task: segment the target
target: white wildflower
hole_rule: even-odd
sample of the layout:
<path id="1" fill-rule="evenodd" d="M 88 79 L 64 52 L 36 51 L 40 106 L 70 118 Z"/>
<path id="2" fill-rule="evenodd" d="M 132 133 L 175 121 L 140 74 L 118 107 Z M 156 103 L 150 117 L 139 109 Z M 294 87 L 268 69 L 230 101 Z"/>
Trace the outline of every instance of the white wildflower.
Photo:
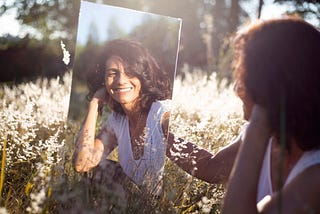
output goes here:
<path id="1" fill-rule="evenodd" d="M 8 214 L 7 210 L 5 209 L 7 208 L 1 207 L 0 208 L 0 214 Z"/>
<path id="2" fill-rule="evenodd" d="M 70 61 L 70 55 L 69 51 L 66 50 L 65 45 L 63 42 L 62 40 L 60 44 L 63 51 L 63 59 L 62 59 L 65 64 L 68 65 Z"/>

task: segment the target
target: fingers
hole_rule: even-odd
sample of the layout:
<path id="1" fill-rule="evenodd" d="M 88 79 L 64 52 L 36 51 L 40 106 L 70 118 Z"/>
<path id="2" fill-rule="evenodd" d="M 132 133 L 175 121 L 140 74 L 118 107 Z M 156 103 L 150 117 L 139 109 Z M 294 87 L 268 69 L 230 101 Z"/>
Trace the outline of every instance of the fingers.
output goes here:
<path id="1" fill-rule="evenodd" d="M 259 105 L 255 104 L 252 109 L 252 111 L 250 117 L 250 122 L 254 122 L 254 123 L 258 122 L 262 123 L 267 126 L 268 124 L 267 112 L 266 109 Z"/>
<path id="2" fill-rule="evenodd" d="M 107 92 L 105 88 L 103 87 L 99 89 L 95 92 L 95 93 L 93 97 L 93 99 L 98 99 L 99 103 L 100 104 L 104 104 L 106 101 Z"/>
<path id="3" fill-rule="evenodd" d="M 247 129 L 247 132 L 251 132 L 256 134 L 254 135 L 259 135 L 260 138 L 267 137 L 269 137 L 271 133 L 271 130 L 269 124 L 268 117 L 266 109 L 259 105 L 255 104 L 253 107 L 249 122 L 251 122 L 250 123 Z"/>

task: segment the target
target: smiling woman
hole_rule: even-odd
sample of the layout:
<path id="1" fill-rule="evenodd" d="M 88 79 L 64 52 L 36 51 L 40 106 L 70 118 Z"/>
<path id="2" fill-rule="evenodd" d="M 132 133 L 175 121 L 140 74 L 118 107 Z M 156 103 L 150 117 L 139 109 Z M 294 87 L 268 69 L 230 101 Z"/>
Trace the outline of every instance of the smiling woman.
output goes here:
<path id="1" fill-rule="evenodd" d="M 106 64 L 105 79 L 105 83 L 108 94 L 117 102 L 123 107 L 123 110 L 129 112 L 134 110 L 135 106 L 138 101 L 139 96 L 141 88 L 141 82 L 137 77 L 133 76 L 128 76 L 125 71 L 121 58 L 116 56 L 113 56 L 107 60 Z"/>
<path id="2" fill-rule="evenodd" d="M 116 147 L 118 147 L 118 152 L 120 168 L 116 168 L 122 172 L 116 174 L 113 178 L 117 180 L 128 176 L 141 189 L 153 195 L 159 196 L 161 194 L 164 163 L 166 152 L 166 137 L 168 129 L 169 107 L 172 86 L 170 80 L 155 58 L 140 43 L 130 40 L 117 39 L 107 43 L 99 57 L 96 70 L 88 73 L 88 84 L 90 91 L 88 97 L 90 101 L 87 115 L 79 134 L 74 155 L 74 165 L 77 172 L 84 172 L 96 167 L 101 167 L 105 174 L 107 173 L 106 167 L 110 169 L 116 165 L 106 160 L 107 155 Z M 104 122 L 98 135 L 95 133 L 99 109 L 103 107 L 109 107 L 112 111 Z"/>

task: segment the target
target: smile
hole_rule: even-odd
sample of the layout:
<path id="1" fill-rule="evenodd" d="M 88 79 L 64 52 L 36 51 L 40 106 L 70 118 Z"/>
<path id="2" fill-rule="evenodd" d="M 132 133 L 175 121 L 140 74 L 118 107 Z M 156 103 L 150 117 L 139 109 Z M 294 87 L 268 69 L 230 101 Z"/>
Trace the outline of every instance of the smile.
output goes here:
<path id="1" fill-rule="evenodd" d="M 128 87 L 124 88 L 118 88 L 112 89 L 115 93 L 118 92 L 118 93 L 123 92 L 127 92 L 133 89 L 133 87 Z"/>

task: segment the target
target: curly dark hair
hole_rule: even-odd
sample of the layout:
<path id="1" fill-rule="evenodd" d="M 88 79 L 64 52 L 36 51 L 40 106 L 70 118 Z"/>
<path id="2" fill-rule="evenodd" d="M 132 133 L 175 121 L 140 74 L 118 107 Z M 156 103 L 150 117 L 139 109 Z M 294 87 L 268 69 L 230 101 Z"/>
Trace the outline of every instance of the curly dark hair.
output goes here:
<path id="1" fill-rule="evenodd" d="M 286 147 L 290 149 L 289 140 L 295 140 L 300 148 L 305 151 L 315 149 L 320 147 L 320 68 L 320 32 L 311 25 L 298 18 L 288 17 L 284 18 L 276 19 L 265 21 L 261 21 L 251 26 L 245 32 L 239 32 L 234 41 L 235 55 L 234 67 L 237 83 L 241 85 L 244 90 L 240 93 L 245 93 L 251 98 L 253 102 L 262 106 L 266 109 L 272 133 L 279 140 L 281 132 L 281 120 L 285 126 L 284 133 L 287 140 Z"/>
<path id="2" fill-rule="evenodd" d="M 157 100 L 162 100 L 171 98 L 172 92 L 172 84 L 166 72 L 162 69 L 157 60 L 153 57 L 149 51 L 136 41 L 124 39 L 114 39 L 116 40 L 109 41 L 102 50 L 95 64 L 96 66 L 95 70 L 90 71 L 87 76 L 87 83 L 89 91 L 87 98 L 91 100 L 94 93 L 104 85 L 105 79 L 105 70 L 106 62 L 111 56 L 115 56 L 119 57 L 124 65 L 123 65 L 128 76 L 133 76 L 138 78 L 141 83 L 140 100 L 139 104 L 143 112 L 148 112 L 153 102 Z M 111 98 L 108 94 L 106 100 L 108 101 L 107 105 L 114 111 L 123 115 L 125 114 L 120 104 Z"/>

